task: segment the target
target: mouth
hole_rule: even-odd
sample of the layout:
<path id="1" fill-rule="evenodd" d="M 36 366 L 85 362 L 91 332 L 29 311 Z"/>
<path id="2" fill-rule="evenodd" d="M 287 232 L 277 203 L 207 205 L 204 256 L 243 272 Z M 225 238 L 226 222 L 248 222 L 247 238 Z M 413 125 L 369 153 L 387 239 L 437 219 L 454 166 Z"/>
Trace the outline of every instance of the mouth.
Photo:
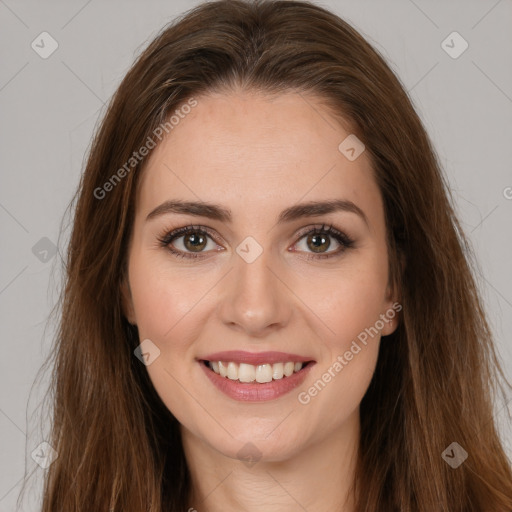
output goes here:
<path id="1" fill-rule="evenodd" d="M 262 384 L 289 378 L 293 375 L 302 371 L 307 367 L 315 363 L 314 361 L 298 362 L 289 361 L 285 362 L 265 363 L 254 365 L 246 363 L 237 363 L 233 361 L 215 361 L 201 360 L 202 363 L 210 370 L 221 377 L 243 384 L 257 383 Z"/>
<path id="2" fill-rule="evenodd" d="M 303 383 L 310 370 L 316 363 L 313 359 L 296 355 L 274 352 L 255 354 L 237 351 L 213 354 L 197 360 L 209 380 L 219 390 L 231 398 L 239 401 L 252 402 L 273 400 L 288 393 L 298 386 Z"/>

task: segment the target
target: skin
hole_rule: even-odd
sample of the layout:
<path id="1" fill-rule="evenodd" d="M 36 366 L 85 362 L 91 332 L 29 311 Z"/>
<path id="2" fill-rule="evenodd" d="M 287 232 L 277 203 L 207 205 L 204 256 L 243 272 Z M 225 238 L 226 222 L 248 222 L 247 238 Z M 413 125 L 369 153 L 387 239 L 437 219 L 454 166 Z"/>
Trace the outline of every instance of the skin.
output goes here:
<path id="1" fill-rule="evenodd" d="M 349 134 L 313 96 L 291 92 L 271 97 L 250 90 L 203 95 L 196 106 L 151 153 L 139 185 L 135 220 L 130 244 L 128 282 L 123 284 L 124 310 L 129 321 L 138 326 L 141 341 L 149 338 L 160 350 L 160 355 L 146 369 L 161 399 L 181 424 L 184 448 L 194 483 L 189 506 L 200 511 L 256 511 L 336 510 L 354 512 L 354 500 L 349 491 L 353 478 L 360 430 L 359 407 L 375 369 L 380 338 L 396 330 L 397 318 L 390 322 L 305 406 L 298 401 L 298 393 L 308 390 L 351 345 L 358 335 L 390 310 L 397 299 L 388 283 L 388 261 L 383 203 L 366 152 L 350 162 L 337 148 Z M 254 352 L 275 350 L 310 356 L 316 362 L 303 385 L 278 399 L 257 403 L 244 403 L 225 396 L 212 385 L 195 358 L 214 352 L 239 349 Z M 160 234 L 188 225 L 208 226 L 214 234 L 203 251 L 205 259 L 179 259 L 158 243 Z M 353 212 L 341 211 L 275 225 L 280 211 L 299 202 L 344 198 L 353 202 L 366 214 L 367 222 Z M 233 221 L 229 223 L 172 212 L 146 221 L 148 213 L 169 199 L 213 202 L 232 210 Z M 354 240 L 354 246 L 328 259 L 306 259 L 315 256 L 315 246 L 299 230 L 331 224 Z M 263 248 L 263 253 L 249 265 L 235 249 L 249 235 Z M 253 466 L 237 459 L 237 453 L 249 442 L 256 446 L 260 458 Z M 193 253 L 182 237 L 171 242 L 178 251 Z M 327 235 L 331 245 L 323 253 L 336 253 L 340 246 L 336 239 Z"/>

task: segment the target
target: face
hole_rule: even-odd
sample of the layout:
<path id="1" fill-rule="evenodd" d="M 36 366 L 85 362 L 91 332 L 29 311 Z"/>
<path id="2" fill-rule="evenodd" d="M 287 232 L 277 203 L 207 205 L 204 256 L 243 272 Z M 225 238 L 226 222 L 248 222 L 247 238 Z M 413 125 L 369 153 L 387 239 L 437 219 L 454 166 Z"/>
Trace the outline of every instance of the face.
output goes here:
<path id="1" fill-rule="evenodd" d="M 388 282 L 388 260 L 383 203 L 365 150 L 356 158 L 360 145 L 352 139 L 339 146 L 350 134 L 311 96 L 288 93 L 272 98 L 253 92 L 206 95 L 197 99 L 197 104 L 153 151 L 141 176 L 129 254 L 128 283 L 123 287 L 124 309 L 128 320 L 138 326 L 140 338 L 151 350 L 146 369 L 161 399 L 190 436 L 228 457 L 238 458 L 241 449 L 250 441 L 267 460 L 283 460 L 343 430 L 343 426 L 358 419 L 358 408 L 374 372 L 381 337 L 396 329 L 396 303 Z"/>

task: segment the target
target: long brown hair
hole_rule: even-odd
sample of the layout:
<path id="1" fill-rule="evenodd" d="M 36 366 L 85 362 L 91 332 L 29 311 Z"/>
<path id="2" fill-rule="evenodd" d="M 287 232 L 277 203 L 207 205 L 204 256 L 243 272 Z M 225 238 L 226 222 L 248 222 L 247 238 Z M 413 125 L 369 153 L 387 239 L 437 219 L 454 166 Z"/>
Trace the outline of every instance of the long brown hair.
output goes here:
<path id="1" fill-rule="evenodd" d="M 143 51 L 118 88 L 95 135 L 82 179 L 74 201 L 75 212 L 65 271 L 66 284 L 61 298 L 61 319 L 53 354 L 53 418 L 50 442 L 59 455 L 47 471 L 42 512 L 110 510 L 129 512 L 186 510 L 191 483 L 181 443 L 178 423 L 157 395 L 144 367 L 132 353 L 140 342 L 137 331 L 123 316 L 120 287 L 125 275 L 128 243 L 133 223 L 137 184 L 146 159 L 125 165 L 181 104 L 211 91 L 230 90 L 236 87 L 273 93 L 305 92 L 320 98 L 364 142 L 384 201 L 392 279 L 400 291 L 402 309 L 400 326 L 381 346 L 375 375 L 361 404 L 361 439 L 354 491 L 359 512 L 483 512 L 510 512 L 512 508 L 512 471 L 495 427 L 493 408 L 497 390 L 507 383 L 498 360 L 473 275 L 473 254 L 456 218 L 448 188 L 430 140 L 401 83 L 382 58 L 348 23 L 326 10 L 309 2 L 220 0 L 199 5 L 168 26 Z M 441 455 L 455 441 L 469 454 L 466 462 L 453 469 Z"/>

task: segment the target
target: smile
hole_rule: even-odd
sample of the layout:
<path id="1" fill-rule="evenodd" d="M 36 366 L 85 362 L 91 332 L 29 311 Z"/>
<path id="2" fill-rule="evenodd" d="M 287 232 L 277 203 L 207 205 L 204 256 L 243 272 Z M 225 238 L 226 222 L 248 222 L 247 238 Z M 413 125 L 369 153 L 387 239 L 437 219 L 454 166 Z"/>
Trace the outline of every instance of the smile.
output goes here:
<path id="1" fill-rule="evenodd" d="M 300 371 L 306 363 L 296 362 L 280 362 L 272 364 L 268 363 L 260 364 L 256 366 L 251 364 L 243 363 L 238 364 L 234 362 L 210 361 L 205 361 L 209 368 L 222 377 L 226 377 L 232 380 L 237 380 L 241 383 L 250 383 L 252 382 L 265 383 L 286 378 Z"/>
<path id="2" fill-rule="evenodd" d="M 316 363 L 311 359 L 278 352 L 254 354 L 238 351 L 230 351 L 211 355 L 198 361 L 209 380 L 220 391 L 231 398 L 240 401 L 266 401 L 278 398 L 288 393 L 303 383 L 309 371 Z"/>

